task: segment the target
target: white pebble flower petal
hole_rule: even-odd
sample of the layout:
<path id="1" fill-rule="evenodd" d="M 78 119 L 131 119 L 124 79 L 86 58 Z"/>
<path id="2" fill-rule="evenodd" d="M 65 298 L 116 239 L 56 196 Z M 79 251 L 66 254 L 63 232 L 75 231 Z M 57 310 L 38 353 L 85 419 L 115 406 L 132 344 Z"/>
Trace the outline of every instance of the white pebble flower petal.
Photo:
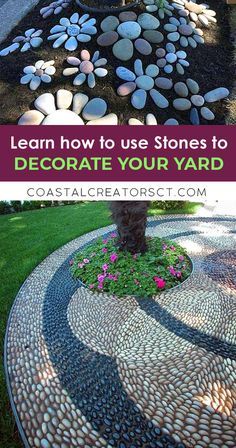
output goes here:
<path id="1" fill-rule="evenodd" d="M 31 37 L 32 34 L 36 31 L 35 28 L 31 28 L 33 29 L 29 29 L 25 32 L 25 36 L 27 37 Z"/>
<path id="2" fill-rule="evenodd" d="M 45 70 L 45 74 L 50 75 L 54 75 L 56 71 L 56 68 L 53 66 L 48 66 L 50 67 L 46 67 Z"/>
<path id="3" fill-rule="evenodd" d="M 25 75 L 21 78 L 20 83 L 23 85 L 28 84 L 31 80 L 33 76 L 33 75 L 34 74 L 30 73 Z"/>
<path id="4" fill-rule="evenodd" d="M 51 76 L 50 76 L 45 73 L 45 75 L 44 73 L 41 77 L 42 82 L 46 83 L 50 83 L 52 80 Z"/>
<path id="5" fill-rule="evenodd" d="M 73 82 L 73 83 L 75 86 L 79 86 L 83 84 L 84 83 L 86 79 L 86 75 L 83 73 L 79 73 L 81 74 L 77 75 Z"/>
<path id="6" fill-rule="evenodd" d="M 68 39 L 68 35 L 64 34 L 61 36 L 54 42 L 53 47 L 54 48 L 58 48 Z"/>
<path id="7" fill-rule="evenodd" d="M 41 69 L 42 68 L 44 64 L 44 60 L 40 60 L 36 62 L 35 67 L 37 69 Z"/>
<path id="8" fill-rule="evenodd" d="M 90 101 L 88 96 L 81 93 L 74 94 L 67 90 L 62 89 L 57 92 L 55 102 L 55 96 L 50 93 L 46 93 L 41 95 L 35 100 L 34 105 L 35 109 L 25 112 L 18 121 L 18 125 L 84 125 L 86 120 L 88 125 L 109 124 L 118 125 L 118 118 L 116 114 L 112 113 L 107 114 L 107 102 L 100 98 L 94 98 Z"/>
<path id="9" fill-rule="evenodd" d="M 21 47 L 21 52 L 25 52 L 29 50 L 30 48 L 30 44 L 31 43 L 28 42 L 24 43 L 24 44 L 22 48 Z"/>
<path id="10" fill-rule="evenodd" d="M 36 69 L 36 67 L 34 66 L 26 66 L 23 70 L 24 73 L 27 74 L 31 74 L 35 73 Z"/>
<path id="11" fill-rule="evenodd" d="M 33 92 L 34 91 L 38 88 L 41 83 L 41 77 L 39 76 L 34 76 L 31 80 L 30 84 L 30 88 Z"/>

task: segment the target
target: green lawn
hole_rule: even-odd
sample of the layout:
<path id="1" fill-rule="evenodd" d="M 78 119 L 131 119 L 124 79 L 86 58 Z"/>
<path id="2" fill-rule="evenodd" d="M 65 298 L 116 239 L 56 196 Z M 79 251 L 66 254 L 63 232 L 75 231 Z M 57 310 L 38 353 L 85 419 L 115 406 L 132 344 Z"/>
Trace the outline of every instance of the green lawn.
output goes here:
<path id="1" fill-rule="evenodd" d="M 2 343 L 2 355 L 3 353 L 3 343 L 7 319 L 11 307 L 18 290 L 26 278 L 41 261 L 52 252 L 69 241 L 94 229 L 105 226 L 111 223 L 107 204 L 103 202 L 90 202 L 73 205 L 56 207 L 0 216 L 0 339 Z M 18 448 L 22 446 L 21 442 L 18 436 L 16 426 L 13 420 L 7 395 L 3 370 L 1 366 L 0 375 L 0 447 L 9 448 Z M 183 208 L 176 210 L 169 210 L 165 212 L 155 209 L 150 210 L 150 215 L 168 213 L 194 213 L 199 206 L 198 204 L 186 204 Z"/>

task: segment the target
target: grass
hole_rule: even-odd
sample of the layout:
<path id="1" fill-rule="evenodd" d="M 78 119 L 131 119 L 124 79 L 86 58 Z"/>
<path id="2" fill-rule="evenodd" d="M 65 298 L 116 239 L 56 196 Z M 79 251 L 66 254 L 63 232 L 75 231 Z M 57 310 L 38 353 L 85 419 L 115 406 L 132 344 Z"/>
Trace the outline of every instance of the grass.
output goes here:
<path id="1" fill-rule="evenodd" d="M 50 208 L 0 216 L 0 329 L 0 338 L 3 355 L 3 343 L 8 315 L 15 297 L 21 285 L 34 268 L 47 256 L 55 250 L 69 241 L 97 228 L 111 224 L 107 204 L 103 202 L 93 203 L 89 202 L 67 206 Z M 9 448 L 18 448 L 22 446 L 11 411 L 6 389 L 3 365 L 0 371 L 0 447 Z M 175 213 L 194 213 L 200 204 L 185 203 L 184 208 L 172 211 Z M 157 209 L 151 209 L 149 215 L 172 213 L 171 209 L 163 212 Z"/>

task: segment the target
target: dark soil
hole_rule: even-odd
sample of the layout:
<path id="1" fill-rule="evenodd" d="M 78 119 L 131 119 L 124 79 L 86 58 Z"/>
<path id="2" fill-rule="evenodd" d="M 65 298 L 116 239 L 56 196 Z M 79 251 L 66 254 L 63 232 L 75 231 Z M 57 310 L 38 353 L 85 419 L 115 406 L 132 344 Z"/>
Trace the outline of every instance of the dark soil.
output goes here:
<path id="1" fill-rule="evenodd" d="M 148 56 L 142 56 L 135 50 L 133 60 L 124 63 L 115 59 L 110 47 L 104 48 L 100 47 L 101 57 L 106 57 L 108 61 L 108 69 L 109 73 L 104 79 L 98 79 L 94 89 L 90 89 L 85 85 L 78 87 L 73 86 L 71 77 L 62 77 L 63 68 L 67 66 L 65 60 L 68 55 L 78 56 L 81 49 L 86 48 L 93 54 L 98 48 L 95 35 L 89 43 L 79 45 L 76 51 L 70 53 L 65 50 L 63 46 L 58 49 L 52 49 L 52 43 L 46 40 L 51 28 L 58 23 L 62 15 L 52 16 L 47 19 L 42 19 L 39 10 L 50 2 L 42 2 L 29 13 L 11 33 L 6 41 L 1 45 L 1 49 L 10 44 L 12 39 L 19 34 L 23 34 L 26 29 L 33 27 L 44 30 L 43 34 L 44 42 L 41 48 L 23 53 L 16 52 L 0 59 L 0 124 L 16 124 L 19 117 L 26 111 L 33 107 L 34 100 L 41 94 L 48 91 L 54 93 L 60 88 L 65 88 L 75 93 L 79 90 L 89 95 L 90 98 L 97 96 L 106 100 L 108 104 L 108 112 L 115 112 L 120 118 L 120 124 L 125 124 L 129 118 L 135 117 L 143 121 L 145 115 L 150 112 L 155 114 L 159 124 L 163 124 L 170 117 L 178 119 L 181 124 L 189 124 L 189 112 L 179 113 L 171 106 L 164 110 L 158 109 L 149 97 L 145 109 L 139 111 L 134 109 L 130 103 L 130 97 L 121 98 L 117 96 L 116 89 L 123 82 L 115 75 L 115 68 L 120 64 L 133 69 L 133 61 L 137 58 L 142 59 L 145 66 L 156 61 L 155 52 Z M 204 29 L 205 45 L 200 45 L 195 49 L 187 47 L 188 59 L 190 66 L 185 72 L 185 76 L 180 76 L 174 73 L 170 76 L 176 81 L 182 81 L 191 76 L 199 83 L 202 95 L 214 88 L 223 86 L 231 90 L 233 83 L 233 49 L 230 39 L 229 14 L 230 10 L 223 0 L 215 1 L 209 0 L 209 6 L 217 12 L 218 24 L 212 24 L 209 29 Z M 57 71 L 51 84 L 47 85 L 42 83 L 35 93 L 30 91 L 28 87 L 20 85 L 19 81 L 25 66 L 34 63 L 39 59 L 48 60 L 55 59 Z M 215 121 L 209 124 L 225 124 L 227 112 L 226 102 L 211 105 L 211 109 L 216 115 Z M 64 16 L 69 17 L 74 11 L 82 12 L 75 4 L 65 9 Z M 163 92 L 171 104 L 175 96 L 173 89 L 169 92 Z M 98 31 L 101 20 L 106 16 L 103 14 L 96 14 Z M 137 14 L 144 11 L 144 7 L 139 6 L 134 9 Z M 152 45 L 156 51 L 159 45 Z M 159 46 L 164 47 L 166 40 Z M 208 124 L 203 119 L 201 124 Z M 168 22 L 167 17 L 163 22 Z"/>

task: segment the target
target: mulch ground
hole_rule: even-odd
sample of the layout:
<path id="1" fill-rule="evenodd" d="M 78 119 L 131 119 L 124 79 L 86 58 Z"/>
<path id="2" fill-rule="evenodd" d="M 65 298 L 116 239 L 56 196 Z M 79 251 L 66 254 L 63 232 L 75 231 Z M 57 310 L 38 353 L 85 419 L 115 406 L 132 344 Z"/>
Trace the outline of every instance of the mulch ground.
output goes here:
<path id="1" fill-rule="evenodd" d="M 95 89 L 90 89 L 85 85 L 78 87 L 73 86 L 72 81 L 73 77 L 62 77 L 62 71 L 68 65 L 64 62 L 68 55 L 79 55 L 80 50 L 86 48 L 93 54 L 98 48 L 96 41 L 96 36 L 88 43 L 79 45 L 76 51 L 70 53 L 65 50 L 63 46 L 58 49 L 52 49 L 52 43 L 46 40 L 51 28 L 58 23 L 62 15 L 52 16 L 43 20 L 38 10 L 49 4 L 49 0 L 41 2 L 32 12 L 27 15 L 11 33 L 8 38 L 0 47 L 1 49 L 10 44 L 12 39 L 16 36 L 24 33 L 26 29 L 33 27 L 44 30 L 43 36 L 45 43 L 38 49 L 29 51 L 25 53 L 16 52 L 0 59 L 0 124 L 16 124 L 19 117 L 26 111 L 33 107 L 34 100 L 41 94 L 47 92 L 55 93 L 59 88 L 65 88 L 75 93 L 79 91 L 86 93 L 91 97 L 101 97 L 107 101 L 109 106 L 108 111 L 116 113 L 120 119 L 120 124 L 125 124 L 129 118 L 133 117 L 143 120 L 144 116 L 150 112 L 156 115 L 158 123 L 162 124 L 170 117 L 176 118 L 182 124 L 189 124 L 188 112 L 177 113 L 171 106 L 164 110 L 158 109 L 149 97 L 146 108 L 140 111 L 134 109 L 130 103 L 130 97 L 121 98 L 117 96 L 116 89 L 121 83 L 115 73 L 115 68 L 121 64 L 133 70 L 133 61 L 137 58 L 142 59 L 145 65 L 156 62 L 155 51 L 149 56 L 142 56 L 135 50 L 132 60 L 124 63 L 114 58 L 110 47 L 106 48 L 99 47 L 101 56 L 108 59 L 108 69 L 109 73 L 104 79 L 98 79 Z M 171 75 L 174 81 L 183 81 L 189 77 L 195 79 L 200 85 L 201 94 L 220 86 L 227 87 L 230 91 L 233 87 L 233 47 L 230 37 L 229 15 L 230 11 L 224 0 L 216 1 L 209 0 L 208 5 L 217 12 L 218 24 L 212 24 L 209 29 L 204 29 L 205 45 L 199 45 L 195 50 L 188 46 L 187 53 L 190 66 L 186 71 L 184 76 L 180 76 L 175 73 Z M 47 85 L 42 83 L 35 93 L 30 91 L 28 87 L 20 85 L 19 81 L 25 66 L 33 64 L 40 59 L 46 60 L 55 59 L 57 71 L 51 84 Z M 224 124 L 227 116 L 227 101 L 223 103 L 216 103 L 209 108 L 216 114 L 216 119 L 209 124 Z M 78 6 L 74 5 L 66 9 L 63 15 L 69 17 L 75 11 L 82 13 Z M 169 91 L 162 91 L 171 103 L 175 96 L 173 90 Z M 96 14 L 97 28 L 105 16 L 101 14 Z M 144 6 L 134 8 L 137 14 L 145 11 Z M 208 122 L 202 120 L 202 124 L 208 124 Z M 152 45 L 156 49 L 159 45 Z M 168 18 L 161 22 L 166 23 Z M 159 47 L 164 46 L 164 41 Z"/>

